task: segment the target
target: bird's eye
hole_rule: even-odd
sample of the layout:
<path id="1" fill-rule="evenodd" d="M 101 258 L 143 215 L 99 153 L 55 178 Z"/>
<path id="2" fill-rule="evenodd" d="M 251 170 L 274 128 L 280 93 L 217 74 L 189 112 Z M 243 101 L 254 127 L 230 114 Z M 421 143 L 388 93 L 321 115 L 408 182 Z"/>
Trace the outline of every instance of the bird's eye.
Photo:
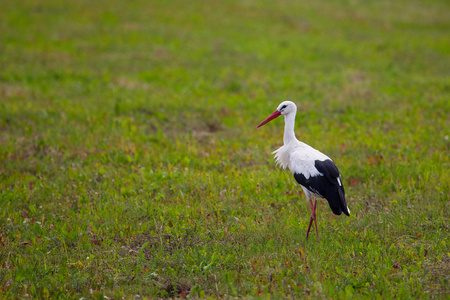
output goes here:
<path id="1" fill-rule="evenodd" d="M 288 105 L 284 105 L 279 109 L 281 110 L 285 109 L 287 106 Z"/>

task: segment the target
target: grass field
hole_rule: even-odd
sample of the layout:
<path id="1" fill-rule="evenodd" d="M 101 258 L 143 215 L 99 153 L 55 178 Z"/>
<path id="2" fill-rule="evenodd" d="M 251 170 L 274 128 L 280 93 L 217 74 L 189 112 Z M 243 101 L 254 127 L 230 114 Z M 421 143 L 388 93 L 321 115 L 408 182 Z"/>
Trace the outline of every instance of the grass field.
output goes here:
<path id="1" fill-rule="evenodd" d="M 202 298 L 241 298 L 424 299 L 450 297 L 449 203 L 450 171 L 450 5 L 448 1 L 252 1 L 95 1 L 26 0 L 0 2 L 0 298 L 132 299 L 177 297 Z M 341 171 L 352 216 L 334 216 L 323 199 L 318 205 L 319 243 L 313 237 L 304 242 L 310 210 L 290 172 L 277 169 L 270 152 L 282 145 L 283 123 L 281 117 L 257 131 L 256 126 L 284 100 L 293 100 L 298 106 L 296 137 L 332 157 Z"/>

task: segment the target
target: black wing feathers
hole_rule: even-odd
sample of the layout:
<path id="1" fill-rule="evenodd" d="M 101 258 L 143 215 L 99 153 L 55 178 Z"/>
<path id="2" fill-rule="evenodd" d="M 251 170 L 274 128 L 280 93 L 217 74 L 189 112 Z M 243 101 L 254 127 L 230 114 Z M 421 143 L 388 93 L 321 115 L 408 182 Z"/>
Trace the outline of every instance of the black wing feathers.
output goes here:
<path id="1" fill-rule="evenodd" d="M 317 170 L 323 174 L 334 184 L 338 184 L 336 179 L 340 176 L 339 171 L 335 164 L 330 159 L 323 161 L 316 160 L 315 162 L 315 166 Z"/>
<path id="2" fill-rule="evenodd" d="M 350 215 L 346 204 L 345 193 L 342 183 L 340 185 L 338 180 L 339 176 L 339 172 L 335 164 L 330 160 L 321 161 L 316 159 L 315 164 L 316 169 L 324 175 L 311 176 L 307 179 L 302 173 L 295 173 L 294 176 L 297 182 L 306 188 L 311 192 L 319 195 L 327 200 L 334 214 L 339 215 L 343 212 L 347 215 Z"/>

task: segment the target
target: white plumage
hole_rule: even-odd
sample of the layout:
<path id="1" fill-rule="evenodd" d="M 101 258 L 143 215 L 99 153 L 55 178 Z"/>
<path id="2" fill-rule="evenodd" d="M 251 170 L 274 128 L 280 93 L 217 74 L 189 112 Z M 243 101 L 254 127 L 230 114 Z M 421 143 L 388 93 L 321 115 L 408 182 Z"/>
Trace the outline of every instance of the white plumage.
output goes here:
<path id="1" fill-rule="evenodd" d="M 319 175 L 317 174 L 323 175 L 316 169 L 314 165 L 314 161 L 318 159 L 321 160 L 331 159 L 319 151 L 304 143 L 297 140 L 293 140 L 273 152 L 275 155 L 275 159 L 278 165 L 284 169 L 289 168 L 293 174 L 298 173 L 303 173 L 307 179 L 308 177 Z"/>

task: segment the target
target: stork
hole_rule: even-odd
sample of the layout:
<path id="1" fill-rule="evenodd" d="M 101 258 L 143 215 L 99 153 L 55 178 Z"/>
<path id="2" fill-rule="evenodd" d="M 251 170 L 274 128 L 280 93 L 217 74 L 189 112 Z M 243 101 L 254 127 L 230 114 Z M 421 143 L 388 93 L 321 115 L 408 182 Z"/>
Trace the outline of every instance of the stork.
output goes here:
<path id="1" fill-rule="evenodd" d="M 346 203 L 344 188 L 340 176 L 339 170 L 331 159 L 324 154 L 310 146 L 298 140 L 295 135 L 294 128 L 297 106 L 292 101 L 284 101 L 279 105 L 277 109 L 256 127 L 258 128 L 278 117 L 284 114 L 285 122 L 285 127 L 283 140 L 284 145 L 273 152 L 277 164 L 284 169 L 289 168 L 295 179 L 300 185 L 311 207 L 311 213 L 310 220 L 306 236 L 307 240 L 313 221 L 314 222 L 318 242 L 319 237 L 316 219 L 316 212 L 317 198 L 323 198 L 327 200 L 331 209 L 334 214 L 339 215 L 343 213 L 349 217 L 350 211 Z M 312 199 L 315 198 L 314 205 Z M 299 192 L 300 197 L 302 192 Z"/>

